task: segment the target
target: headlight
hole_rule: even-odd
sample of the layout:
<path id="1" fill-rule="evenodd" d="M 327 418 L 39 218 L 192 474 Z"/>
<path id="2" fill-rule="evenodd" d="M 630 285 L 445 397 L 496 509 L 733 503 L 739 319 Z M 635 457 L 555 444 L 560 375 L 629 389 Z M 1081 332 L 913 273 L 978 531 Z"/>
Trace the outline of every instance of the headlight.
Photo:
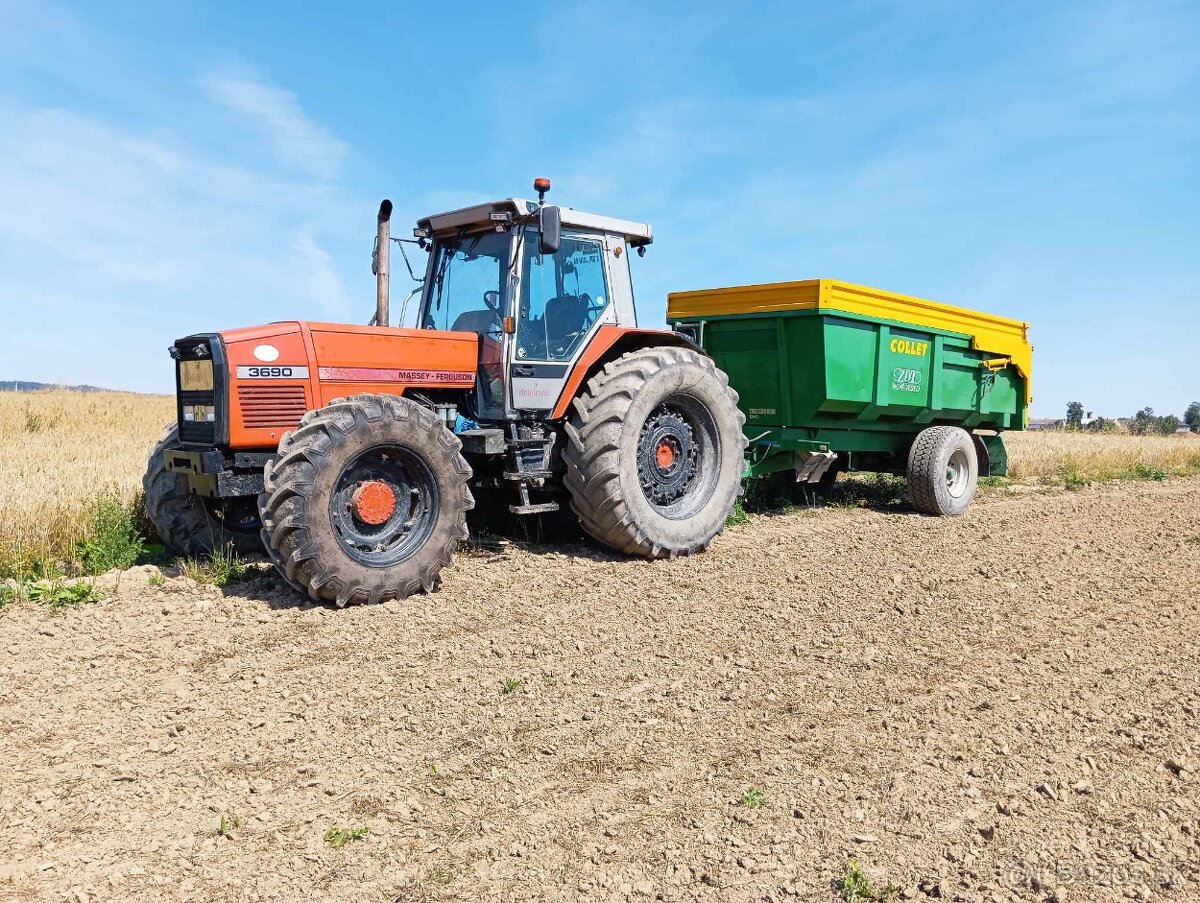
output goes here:
<path id="1" fill-rule="evenodd" d="M 212 391 L 214 387 L 214 380 L 213 361 L 207 360 L 191 360 L 178 362 L 180 390 L 187 391 Z"/>
<path id="2" fill-rule="evenodd" d="M 189 422 L 215 422 L 215 410 L 213 405 L 182 405 L 182 412 L 183 420 Z"/>

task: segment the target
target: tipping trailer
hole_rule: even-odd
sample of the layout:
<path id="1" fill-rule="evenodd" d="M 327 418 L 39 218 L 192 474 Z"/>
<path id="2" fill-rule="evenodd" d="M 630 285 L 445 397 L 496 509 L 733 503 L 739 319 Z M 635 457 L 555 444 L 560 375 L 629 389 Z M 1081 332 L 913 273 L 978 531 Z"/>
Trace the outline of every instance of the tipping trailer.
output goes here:
<path id="1" fill-rule="evenodd" d="M 1007 458 L 1001 432 L 1025 427 L 1029 404 L 1032 351 L 1025 322 L 832 279 L 813 280 L 680 292 L 669 295 L 667 319 L 674 329 L 698 342 L 728 376 L 746 416 L 747 477 L 794 469 L 798 482 L 830 482 L 839 470 L 864 470 L 908 475 L 912 502 L 918 509 L 931 514 L 961 514 L 972 500 L 978 475 L 1006 475 Z"/>

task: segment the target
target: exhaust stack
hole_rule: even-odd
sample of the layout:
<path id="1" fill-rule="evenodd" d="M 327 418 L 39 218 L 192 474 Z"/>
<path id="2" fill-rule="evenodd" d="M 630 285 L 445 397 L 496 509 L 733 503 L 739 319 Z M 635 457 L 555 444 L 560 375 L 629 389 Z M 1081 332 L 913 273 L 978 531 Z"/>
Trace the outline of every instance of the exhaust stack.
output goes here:
<path id="1" fill-rule="evenodd" d="M 389 278 L 390 248 L 390 222 L 393 206 L 391 200 L 385 199 L 380 204 L 377 220 L 377 229 L 375 263 L 375 271 L 377 279 L 377 306 L 375 322 L 378 326 L 389 326 L 389 303 L 390 299 Z"/>

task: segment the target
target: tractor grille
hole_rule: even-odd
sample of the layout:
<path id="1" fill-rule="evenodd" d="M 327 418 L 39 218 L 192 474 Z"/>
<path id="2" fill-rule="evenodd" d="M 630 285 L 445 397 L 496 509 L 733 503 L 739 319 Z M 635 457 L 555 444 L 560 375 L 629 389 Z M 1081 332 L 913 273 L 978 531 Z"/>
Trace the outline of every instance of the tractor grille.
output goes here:
<path id="1" fill-rule="evenodd" d="M 250 429 L 269 428 L 280 428 L 291 429 L 296 427 L 307 410 L 304 387 L 300 385 L 278 386 L 251 386 L 243 385 L 238 387 L 238 396 L 241 410 L 243 427 Z"/>
<path id="2" fill-rule="evenodd" d="M 224 347 L 218 334 L 199 334 L 178 340 L 172 347 L 171 354 L 176 361 L 176 395 L 178 431 L 180 442 L 191 445 L 214 446 L 228 441 L 226 413 L 227 409 L 226 373 Z M 201 406 L 211 412 L 212 420 L 197 420 L 185 415 L 185 407 Z"/>

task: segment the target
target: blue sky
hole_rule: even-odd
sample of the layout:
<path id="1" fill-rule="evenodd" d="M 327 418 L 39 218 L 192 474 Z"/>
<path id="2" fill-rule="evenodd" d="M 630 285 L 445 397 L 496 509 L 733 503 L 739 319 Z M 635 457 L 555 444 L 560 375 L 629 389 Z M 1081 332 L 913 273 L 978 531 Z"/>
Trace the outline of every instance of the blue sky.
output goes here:
<path id="1" fill-rule="evenodd" d="M 1034 415 L 1060 415 L 1068 399 L 1112 417 L 1146 405 L 1176 414 L 1200 392 L 1200 82 L 1200 5 L 1166 3 L 753 3 L 388 5 L 124 3 L 119 9 L 0 0 L 0 377 L 166 391 L 172 384 L 166 345 L 191 332 L 290 318 L 368 320 L 374 303 L 369 254 L 378 199 L 393 198 L 398 231 L 418 216 L 482 199 L 528 193 L 533 175 L 551 176 L 558 203 L 653 223 L 657 243 L 634 267 L 641 321 L 661 325 L 666 291 L 829 275 L 1030 320 L 1035 347 Z"/>

